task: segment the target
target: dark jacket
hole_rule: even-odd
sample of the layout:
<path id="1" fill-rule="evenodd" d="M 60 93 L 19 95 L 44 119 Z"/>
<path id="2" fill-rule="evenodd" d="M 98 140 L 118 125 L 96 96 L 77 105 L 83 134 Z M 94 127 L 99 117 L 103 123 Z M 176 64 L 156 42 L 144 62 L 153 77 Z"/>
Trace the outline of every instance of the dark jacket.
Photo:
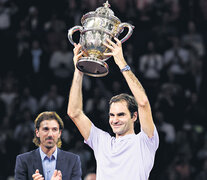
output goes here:
<path id="1" fill-rule="evenodd" d="M 32 175 L 35 173 L 36 169 L 39 169 L 39 173 L 43 175 L 44 176 L 43 170 L 39 148 L 38 149 L 22 154 L 18 155 L 16 159 L 15 174 L 15 180 L 33 180 Z M 81 170 L 81 164 L 79 156 L 72 153 L 57 149 L 57 156 L 56 169 L 61 171 L 62 175 L 62 180 L 81 180 L 82 171 Z"/>

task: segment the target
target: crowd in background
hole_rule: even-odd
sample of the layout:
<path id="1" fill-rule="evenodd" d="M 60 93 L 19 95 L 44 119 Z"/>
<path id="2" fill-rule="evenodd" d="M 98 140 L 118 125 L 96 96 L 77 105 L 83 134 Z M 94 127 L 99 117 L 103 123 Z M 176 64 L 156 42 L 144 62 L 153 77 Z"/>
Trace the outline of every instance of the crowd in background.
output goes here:
<path id="1" fill-rule="evenodd" d="M 155 164 L 150 176 L 150 180 L 207 180 L 207 172 L 207 90 L 207 0 L 109 0 L 109 4 L 117 17 L 123 22 L 128 22 L 135 26 L 132 37 L 123 44 L 124 55 L 131 68 L 143 85 L 151 103 L 154 121 L 158 130 L 160 138 L 160 145 L 156 155 Z M 55 111 L 63 118 L 65 126 L 62 149 L 71 151 L 79 155 L 82 163 L 83 177 L 90 172 L 95 172 L 96 166 L 92 150 L 84 144 L 82 138 L 77 129 L 67 115 L 68 94 L 70 87 L 74 70 L 73 60 L 73 47 L 69 42 L 67 38 L 68 29 L 76 25 L 80 25 L 81 18 L 84 14 L 101 6 L 105 1 L 99 0 L 0 0 L 0 180 L 7 180 L 13 177 L 16 155 L 36 148 L 32 142 L 34 127 L 33 121 L 37 114 L 43 111 Z M 98 127 L 111 132 L 108 122 L 108 102 L 110 97 L 121 92 L 130 93 L 122 76 L 112 59 L 108 59 L 109 72 L 107 76 L 99 78 L 85 76 L 83 85 L 84 101 L 84 111 Z M 139 123 L 135 130 L 139 131 Z"/>

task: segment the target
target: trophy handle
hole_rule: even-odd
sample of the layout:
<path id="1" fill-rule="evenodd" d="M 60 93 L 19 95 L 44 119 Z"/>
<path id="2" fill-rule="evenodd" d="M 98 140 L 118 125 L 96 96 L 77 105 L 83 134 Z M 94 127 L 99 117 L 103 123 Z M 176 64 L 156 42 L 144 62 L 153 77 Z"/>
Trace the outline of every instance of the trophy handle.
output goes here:
<path id="1" fill-rule="evenodd" d="M 134 26 L 130 25 L 132 24 L 126 23 L 121 23 L 120 25 L 119 23 L 119 27 L 120 31 L 119 33 L 120 35 L 123 31 L 125 27 L 128 28 L 128 32 L 125 37 L 120 40 L 122 43 L 129 39 L 129 38 L 132 34 L 133 32 Z"/>
<path id="2" fill-rule="evenodd" d="M 73 36 L 73 33 L 77 32 L 75 31 L 80 31 L 80 34 L 82 32 L 83 28 L 82 26 L 74 26 L 74 27 L 69 29 L 68 32 L 68 38 L 71 44 L 74 45 L 75 41 L 74 43 L 72 36 Z"/>

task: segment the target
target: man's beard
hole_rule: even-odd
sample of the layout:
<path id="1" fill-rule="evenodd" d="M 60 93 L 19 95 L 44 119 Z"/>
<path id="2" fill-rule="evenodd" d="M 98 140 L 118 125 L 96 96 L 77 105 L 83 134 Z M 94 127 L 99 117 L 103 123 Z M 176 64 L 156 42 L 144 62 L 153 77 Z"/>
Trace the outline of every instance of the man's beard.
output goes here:
<path id="1" fill-rule="evenodd" d="M 44 146 L 48 149 L 51 149 L 56 145 L 52 144 L 51 145 L 51 146 L 48 145 Z"/>
<path id="2" fill-rule="evenodd" d="M 49 140 L 53 140 L 53 142 L 52 143 L 48 143 L 44 146 L 48 149 L 52 149 L 55 145 L 57 143 L 55 143 L 53 138 L 46 138 L 46 143 L 48 139 Z"/>

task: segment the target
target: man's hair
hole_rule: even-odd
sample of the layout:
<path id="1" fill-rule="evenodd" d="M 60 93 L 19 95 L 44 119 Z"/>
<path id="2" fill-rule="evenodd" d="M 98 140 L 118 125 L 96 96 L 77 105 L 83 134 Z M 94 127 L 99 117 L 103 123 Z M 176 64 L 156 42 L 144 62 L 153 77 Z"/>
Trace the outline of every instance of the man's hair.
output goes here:
<path id="1" fill-rule="evenodd" d="M 109 105 L 110 107 L 112 103 L 120 102 L 121 101 L 125 101 L 127 104 L 127 106 L 131 114 L 131 118 L 133 117 L 134 113 L 138 111 L 138 106 L 136 101 L 134 97 L 125 93 L 123 93 L 112 97 L 110 101 L 109 100 Z"/>
<path id="2" fill-rule="evenodd" d="M 42 121 L 47 120 L 56 120 L 58 122 L 59 126 L 59 130 L 62 131 L 64 128 L 64 124 L 62 120 L 59 115 L 55 112 L 51 111 L 45 111 L 47 112 L 43 112 L 38 115 L 34 122 L 35 126 L 35 131 L 36 129 L 39 130 L 40 124 Z M 34 132 L 34 134 L 33 143 L 37 146 L 41 145 L 40 144 L 40 138 L 36 136 L 36 132 Z M 61 138 L 59 138 L 57 143 L 57 147 L 60 148 L 62 144 Z"/>

